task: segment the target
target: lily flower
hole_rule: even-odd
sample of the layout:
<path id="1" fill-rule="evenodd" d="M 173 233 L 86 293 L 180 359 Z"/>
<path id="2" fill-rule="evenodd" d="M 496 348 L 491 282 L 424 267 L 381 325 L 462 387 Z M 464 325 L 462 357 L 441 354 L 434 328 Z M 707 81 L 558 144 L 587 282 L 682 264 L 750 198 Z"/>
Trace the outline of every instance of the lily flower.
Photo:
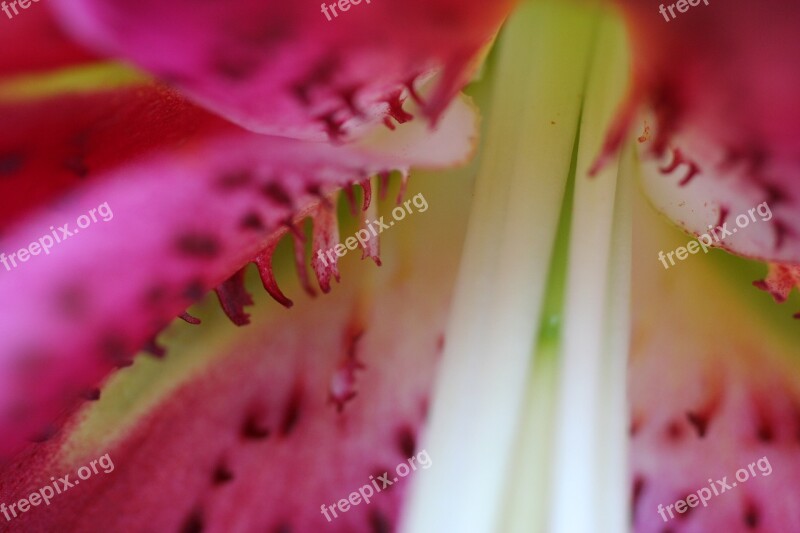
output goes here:
<path id="1" fill-rule="evenodd" d="M 771 273 L 756 285 L 784 301 L 799 278 L 793 179 L 797 146 L 791 92 L 798 49 L 781 45 L 797 9 L 780 0 L 746 11 L 743 1 L 704 12 L 699 6 L 670 22 L 636 4 L 421 2 L 310 3 L 53 0 L 15 15 L 1 39 L 29 46 L 0 60 L 0 225 L 2 318 L 0 325 L 1 524 L 18 531 L 555 531 L 776 531 L 797 529 L 800 519 L 793 507 L 797 435 L 796 322 L 749 284 L 767 261 Z M 719 245 L 753 262 L 712 251 L 665 270 L 656 257 L 687 240 L 655 212 L 659 210 L 697 236 L 764 202 L 771 214 Z M 665 520 L 657 510 L 752 465 L 749 482 Z M 736 28 L 747 38 L 738 46 L 708 28 Z M 477 107 L 484 115 L 478 157 L 467 167 L 478 141 Z"/>

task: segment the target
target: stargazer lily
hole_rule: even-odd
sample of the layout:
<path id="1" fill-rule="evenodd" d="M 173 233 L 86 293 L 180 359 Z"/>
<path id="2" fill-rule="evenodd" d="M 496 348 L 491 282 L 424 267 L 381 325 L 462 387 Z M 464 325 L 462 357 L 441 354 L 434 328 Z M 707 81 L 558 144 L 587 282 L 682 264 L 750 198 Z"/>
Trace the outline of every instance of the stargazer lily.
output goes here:
<path id="1" fill-rule="evenodd" d="M 654 4 L 535 1 L 339 1 L 333 19 L 316 2 L 48 0 L 3 21 L 0 73 L 0 423 L 0 524 L 10 531 L 537 532 L 793 531 L 800 528 L 796 483 L 800 406 L 797 322 L 757 288 L 784 302 L 800 280 L 800 223 L 796 208 L 800 125 L 795 97 L 800 44 L 789 42 L 800 8 L 784 0 L 696 7 L 667 22 Z M 700 240 L 692 247 L 666 217 Z M 726 239 L 706 242 L 702 235 L 719 230 Z"/>

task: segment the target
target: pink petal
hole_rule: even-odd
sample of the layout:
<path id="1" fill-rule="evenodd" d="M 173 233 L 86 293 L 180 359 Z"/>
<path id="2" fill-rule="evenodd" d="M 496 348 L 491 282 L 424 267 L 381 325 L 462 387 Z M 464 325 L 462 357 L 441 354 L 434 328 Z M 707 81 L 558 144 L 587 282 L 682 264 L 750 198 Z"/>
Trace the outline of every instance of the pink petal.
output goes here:
<path id="1" fill-rule="evenodd" d="M 800 531 L 800 509 L 795 505 L 800 495 L 798 449 L 800 442 L 800 386 L 797 353 L 800 333 L 779 309 L 754 305 L 744 277 L 741 284 L 730 283 L 732 258 L 723 265 L 698 258 L 667 272 L 655 259 L 659 248 L 676 240 L 673 231 L 646 206 L 638 211 L 635 248 L 640 252 L 634 264 L 633 323 L 628 393 L 632 411 L 630 464 L 633 505 L 633 529 L 636 533 L 691 532 Z M 673 504 L 704 489 L 707 501 L 678 513 Z M 723 493 L 719 480 L 731 485 Z M 659 504 L 664 508 L 664 517 L 659 515 Z M 672 519 L 666 509 L 672 503 Z"/>
<path id="2" fill-rule="evenodd" d="M 217 117 L 193 105 L 172 90 L 157 85 L 137 86 L 122 89 L 76 94 L 65 94 L 57 98 L 37 99 L 22 102 L 0 101 L 0 219 L 0 227 L 5 227 L 31 210 L 54 200 L 68 191 L 107 174 L 110 170 L 153 152 L 172 150 L 183 144 L 213 132 L 234 131 L 233 127 Z"/>
<path id="3" fill-rule="evenodd" d="M 646 103 L 655 113 L 652 138 L 643 145 L 644 158 L 649 161 L 646 188 L 657 207 L 687 230 L 699 235 L 721 223 L 724 217 L 731 227 L 738 216 L 766 201 L 774 214 L 772 220 L 750 224 L 719 245 L 736 253 L 764 260 L 800 263 L 800 182 L 796 178 L 800 168 L 800 108 L 797 104 L 797 91 L 800 86 L 800 42 L 795 37 L 800 5 L 790 0 L 771 0 L 755 3 L 739 0 L 718 4 L 702 2 L 667 22 L 658 12 L 658 6 L 633 0 L 621 0 L 630 30 L 634 57 L 634 85 L 622 124 L 636 105 Z"/>
<path id="4" fill-rule="evenodd" d="M 4 51 L 0 56 L 0 77 L 38 72 L 90 63 L 97 60 L 97 57 L 81 47 L 65 34 L 55 21 L 49 9 L 41 5 L 34 5 L 35 8 L 21 11 L 20 14 L 7 21 L 6 15 L 0 10 L 0 21 L 3 29 L 0 33 L 0 46 Z M 14 13 L 9 6 L 9 12 Z"/>
<path id="5" fill-rule="evenodd" d="M 18 224 L 0 242 L 0 251 L 10 255 L 47 236 L 66 236 L 56 228 L 68 223 L 67 232 L 81 232 L 52 247 L 49 255 L 30 256 L 26 262 L 0 269 L 0 296 L 7 311 L 0 327 L 0 443 L 0 457 L 18 449 L 25 440 L 37 436 L 113 367 L 130 365 L 132 354 L 148 344 L 156 333 L 209 290 L 223 283 L 270 244 L 270 234 L 315 212 L 327 192 L 362 180 L 368 176 L 415 164 L 455 164 L 468 156 L 475 126 L 464 129 L 465 117 L 473 117 L 466 105 L 451 107 L 437 130 L 428 132 L 423 145 L 439 146 L 438 161 L 405 149 L 399 155 L 385 148 L 383 153 L 357 145 L 342 148 L 258 135 L 230 128 L 195 137 L 164 152 L 156 151 L 101 173 L 94 181 Z M 240 302 L 246 298 L 233 287 L 227 287 L 222 298 L 226 308 L 238 321 L 244 321 Z M 77 228 L 78 218 L 106 203 L 114 218 Z M 314 231 L 334 231 L 336 220 L 329 220 Z M 454 138 L 454 128 L 462 133 Z"/>
<path id="6" fill-rule="evenodd" d="M 127 58 L 181 88 L 196 101 L 253 131 L 309 139 L 345 139 L 386 118 L 391 126 L 412 118 L 401 108 L 406 97 L 418 97 L 416 85 L 435 71 L 442 72 L 433 93 L 425 97 L 424 114 L 436 119 L 470 76 L 473 58 L 494 35 L 513 2 L 504 0 L 487 3 L 470 0 L 412 0 L 399 4 L 377 1 L 356 5 L 329 22 L 316 1 L 258 2 L 233 0 L 223 3 L 190 1 L 54 0 L 53 4 L 77 37 L 108 54 Z"/>
<path id="7" fill-rule="evenodd" d="M 184 531 L 202 529 L 206 531 L 388 531 L 395 525 L 401 503 L 413 477 L 425 475 L 428 467 L 419 462 L 403 479 L 395 469 L 423 451 L 417 447 L 425 417 L 451 294 L 457 253 L 438 255 L 434 265 L 402 267 L 402 273 L 380 269 L 373 288 L 362 292 L 360 283 L 345 283 L 328 298 L 300 302 L 289 312 L 262 302 L 253 310 L 253 324 L 230 335 L 224 327 L 197 326 L 193 339 L 157 365 L 179 381 L 151 401 L 157 388 L 140 390 L 124 380 L 103 391 L 102 399 L 70 420 L 68 428 L 73 440 L 64 435 L 31 449 L 1 472 L 0 501 L 13 502 L 39 488 L 51 475 L 73 474 L 82 465 L 108 452 L 116 467 L 112 473 L 99 473 L 53 499 L 52 503 L 15 518 L 13 526 L 23 530 Z M 151 405 L 141 415 L 111 417 L 103 432 L 85 440 L 80 423 L 100 411 L 113 412 L 122 388 L 138 406 Z M 319 506 L 335 504 L 386 472 L 390 486 L 328 523 Z M 175 372 L 175 365 L 183 365 L 211 345 L 218 354 L 215 360 L 191 372 Z M 432 241 L 424 241 L 414 253 L 425 254 Z M 424 298 L 424 309 L 414 304 Z M 436 457 L 427 456 L 435 467 Z"/>

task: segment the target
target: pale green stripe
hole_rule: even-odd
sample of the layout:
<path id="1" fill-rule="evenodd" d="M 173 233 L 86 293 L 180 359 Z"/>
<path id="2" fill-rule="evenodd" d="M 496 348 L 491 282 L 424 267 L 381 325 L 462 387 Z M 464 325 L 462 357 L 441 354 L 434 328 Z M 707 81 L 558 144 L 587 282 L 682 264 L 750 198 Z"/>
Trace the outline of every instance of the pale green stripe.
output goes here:
<path id="1" fill-rule="evenodd" d="M 628 82 L 629 64 L 624 31 L 618 18 L 604 17 L 597 38 L 581 123 L 570 247 L 556 422 L 552 514 L 548 530 L 553 533 L 595 533 L 599 531 L 624 531 L 627 524 L 623 497 L 627 487 L 623 458 L 618 453 L 626 441 L 625 374 L 628 349 L 631 224 L 630 192 L 618 189 L 619 164 L 616 157 L 594 178 L 588 178 L 588 170 L 602 148 L 608 128 L 624 97 Z"/>
<path id="2" fill-rule="evenodd" d="M 494 78 L 495 90 L 490 103 L 485 150 L 478 174 L 474 202 L 447 336 L 446 347 L 433 398 L 429 430 L 420 444 L 437 462 L 424 476 L 415 477 L 401 531 L 412 533 L 440 533 L 444 531 L 490 533 L 498 528 L 506 505 L 506 489 L 517 467 L 511 460 L 523 413 L 533 352 L 561 205 L 569 171 L 587 65 L 593 15 L 558 0 L 521 4 L 501 35 Z"/>
<path id="3" fill-rule="evenodd" d="M 109 90 L 148 82 L 150 78 L 140 71 L 126 65 L 115 62 L 103 62 L 84 66 L 72 67 L 46 73 L 26 75 L 0 81 L 0 102 L 11 102 L 42 99 L 69 93 L 86 93 Z"/>

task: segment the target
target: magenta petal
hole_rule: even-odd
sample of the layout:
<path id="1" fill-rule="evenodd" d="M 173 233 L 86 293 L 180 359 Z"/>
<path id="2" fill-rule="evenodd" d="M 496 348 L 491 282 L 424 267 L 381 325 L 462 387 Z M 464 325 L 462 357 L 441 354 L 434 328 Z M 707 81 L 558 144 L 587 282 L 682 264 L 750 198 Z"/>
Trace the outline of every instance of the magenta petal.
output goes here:
<path id="1" fill-rule="evenodd" d="M 653 135 L 642 147 L 647 162 L 646 189 L 657 207 L 687 230 L 700 236 L 726 223 L 732 234 L 714 244 L 742 255 L 767 261 L 800 263 L 800 138 L 800 107 L 797 103 L 797 89 L 800 85 L 800 42 L 796 37 L 800 6 L 794 0 L 769 0 L 757 3 L 741 0 L 706 5 L 702 3 L 668 22 L 658 12 L 658 6 L 634 0 L 620 0 L 629 23 L 634 59 L 634 84 L 628 109 L 645 102 L 654 112 Z M 765 202 L 767 207 L 760 208 L 763 213 L 750 214 L 750 210 Z"/>
<path id="2" fill-rule="evenodd" d="M 349 11 L 328 22 L 318 2 L 306 0 L 287 2 L 256 2 L 248 0 L 213 2 L 144 0 L 133 2 L 118 0 L 54 0 L 54 4 L 77 37 L 108 54 L 128 58 L 179 87 L 196 101 L 253 131 L 309 139 L 342 139 L 358 132 L 364 124 L 386 120 L 404 122 L 411 117 L 401 108 L 404 98 L 418 96 L 414 85 L 436 69 L 442 72 L 436 89 L 424 106 L 425 114 L 435 119 L 468 79 L 472 59 L 493 36 L 511 5 L 512 1 L 480 2 L 469 0 L 412 0 L 401 3 L 378 1 L 351 6 Z"/>
<path id="3" fill-rule="evenodd" d="M 0 102 L 0 228 L 5 228 L 38 207 L 53 201 L 70 190 L 108 176 L 109 171 L 152 153 L 171 150 L 214 132 L 235 131 L 235 126 L 195 106 L 173 91 L 155 84 L 148 84 L 77 94 L 66 94 L 53 98 Z"/>
<path id="4" fill-rule="evenodd" d="M 18 74 L 24 74 L 86 64 L 97 60 L 96 56 L 82 48 L 65 34 L 54 19 L 50 10 L 41 6 L 34 6 L 37 8 L 26 10 L 9 21 L 1 10 L 0 19 L 3 28 L 0 34 L 0 48 L 5 51 L 0 56 L 0 76 L 6 77 Z M 6 2 L 7 8 L 12 14 L 11 9 Z"/>
<path id="5" fill-rule="evenodd" d="M 263 136 L 241 131 L 228 131 L 180 145 L 169 153 L 155 153 L 108 172 L 72 195 L 29 218 L 11 230 L 0 243 L 10 266 L 10 253 L 17 253 L 17 267 L 0 268 L 0 298 L 6 310 L 0 331 L 0 456 L 9 454 L 50 426 L 56 416 L 96 384 L 112 368 L 130 365 L 132 354 L 149 344 L 156 333 L 209 290 L 223 283 L 270 244 L 270 235 L 292 220 L 311 215 L 329 200 L 321 200 L 328 191 L 357 182 L 368 176 L 415 164 L 452 164 L 466 157 L 474 130 L 463 123 L 465 107 L 442 122 L 441 128 L 419 139 L 420 153 L 415 153 L 412 140 L 396 155 L 384 145 L 383 152 L 354 145 L 345 148 Z M 222 292 L 226 309 L 241 322 L 246 296 L 229 287 Z M 30 243 L 45 243 L 62 238 L 46 255 Z M 37 254 L 19 263 L 19 249 L 36 249 Z M 326 227 L 314 229 L 328 234 L 335 230 L 335 219 L 327 219 Z M 437 160 L 425 152 L 439 145 Z M 87 224 L 91 213 L 98 221 Z"/>
<path id="6" fill-rule="evenodd" d="M 369 291 L 359 291 L 357 282 L 348 284 L 322 300 L 300 302 L 290 313 L 274 306 L 272 314 L 262 306 L 253 313 L 253 324 L 220 341 L 212 330 L 200 328 L 185 357 L 190 358 L 207 343 L 222 352 L 214 362 L 180 378 L 184 381 L 129 424 L 115 420 L 103 431 L 117 431 L 118 439 L 97 435 L 103 444 L 82 446 L 76 453 L 68 442 L 48 442 L 35 448 L 3 470 L 0 501 L 11 502 L 33 492 L 51 475 L 74 474 L 78 467 L 108 452 L 116 468 L 107 474 L 102 471 L 54 499 L 48 508 L 35 509 L 14 519 L 12 525 L 22 531 L 263 531 L 267 532 L 364 531 L 390 531 L 397 520 L 403 498 L 415 477 L 424 476 L 437 459 L 417 447 L 432 385 L 453 279 L 449 274 L 458 256 L 445 254 L 434 274 L 422 268 L 401 280 L 389 275 Z M 379 483 L 369 504 L 357 505 L 327 521 L 319 506 L 333 505 L 386 472 L 390 486 Z M 414 455 L 421 458 L 412 470 L 396 469 Z M 122 391 L 116 385 L 103 391 L 104 398 Z M 423 310 L 412 304 L 422 298 L 428 303 Z M 175 361 L 158 362 L 162 369 Z"/>

